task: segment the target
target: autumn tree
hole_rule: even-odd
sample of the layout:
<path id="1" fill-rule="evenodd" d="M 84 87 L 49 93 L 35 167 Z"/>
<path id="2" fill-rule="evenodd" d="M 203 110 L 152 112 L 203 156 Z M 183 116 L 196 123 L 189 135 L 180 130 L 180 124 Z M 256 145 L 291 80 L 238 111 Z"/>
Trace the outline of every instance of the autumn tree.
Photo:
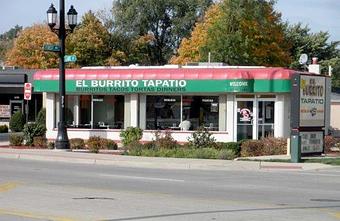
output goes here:
<path id="1" fill-rule="evenodd" d="M 203 45 L 206 45 L 207 41 L 208 30 L 211 26 L 218 18 L 221 14 L 220 8 L 218 4 L 214 4 L 208 9 L 204 17 L 204 19 L 196 23 L 195 27 L 192 32 L 190 38 L 183 38 L 179 47 L 177 55 L 175 55 L 170 59 L 170 63 L 175 64 L 184 64 L 192 62 L 197 62 L 202 60 L 199 50 Z"/>
<path id="2" fill-rule="evenodd" d="M 218 13 L 208 13 L 203 22 L 198 24 L 193 32 L 190 41 L 184 39 L 178 51 L 179 53 L 178 59 L 183 58 L 185 62 L 196 61 L 207 61 L 209 52 L 214 62 L 223 62 L 232 65 L 254 65 L 277 66 L 286 66 L 290 63 L 289 46 L 285 40 L 280 14 L 273 10 L 274 1 L 266 1 L 260 0 L 256 1 L 250 0 L 224 0 L 216 5 L 218 8 Z M 199 39 L 200 35 L 206 36 L 199 42 L 195 39 Z M 172 62 L 183 63 L 181 60 L 172 60 Z"/>
<path id="3" fill-rule="evenodd" d="M 144 43 L 142 49 L 147 53 L 150 60 L 150 64 L 155 65 L 165 64 L 172 55 L 174 50 L 177 48 L 182 38 L 188 36 L 192 30 L 193 26 L 198 18 L 202 16 L 206 8 L 211 4 L 212 0 L 121 0 L 114 2 L 113 11 L 114 17 L 115 31 L 120 33 L 125 39 L 129 39 L 131 41 L 139 41 L 144 39 Z"/>
<path id="4" fill-rule="evenodd" d="M 57 67 L 58 63 L 58 59 L 57 54 L 53 53 L 47 53 L 43 51 L 43 44 L 54 44 L 58 42 L 57 36 L 49 30 L 48 25 L 44 24 L 36 24 L 32 26 L 24 29 L 15 40 L 13 48 L 6 53 L 6 64 L 23 68 L 33 69 L 46 68 L 50 68 Z"/>
<path id="5" fill-rule="evenodd" d="M 13 47 L 14 41 L 14 40 L 20 32 L 21 30 L 22 32 L 22 26 L 16 25 L 16 26 L 12 28 L 6 32 L 0 35 L 0 63 L 5 61 L 5 56 L 7 52 L 8 51 Z"/>
<path id="6" fill-rule="evenodd" d="M 67 46 L 67 53 L 77 55 L 77 64 L 81 66 L 90 66 L 105 65 L 106 61 L 110 55 L 111 51 L 109 47 L 109 42 L 110 36 L 108 31 L 103 25 L 93 12 L 89 11 L 82 17 L 82 21 L 76 28 L 73 34 L 68 37 Z"/>

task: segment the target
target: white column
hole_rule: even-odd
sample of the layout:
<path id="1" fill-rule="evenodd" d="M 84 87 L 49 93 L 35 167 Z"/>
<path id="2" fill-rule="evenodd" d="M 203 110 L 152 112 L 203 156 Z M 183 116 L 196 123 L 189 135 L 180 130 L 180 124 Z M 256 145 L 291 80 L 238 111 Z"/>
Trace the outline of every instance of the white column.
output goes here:
<path id="1" fill-rule="evenodd" d="M 47 92 L 43 92 L 42 95 L 42 101 L 43 103 L 42 104 L 43 108 L 46 108 L 46 102 L 47 96 Z"/>
<path id="2" fill-rule="evenodd" d="M 126 94 L 124 97 L 124 128 L 130 127 L 131 125 L 131 119 L 130 115 L 131 117 L 130 110 L 130 96 L 132 95 Z"/>
<path id="3" fill-rule="evenodd" d="M 219 131 L 226 131 L 227 115 L 227 96 L 225 95 L 220 95 L 219 98 L 219 127 Z"/>
<path id="4" fill-rule="evenodd" d="M 226 131 L 227 131 L 229 136 L 228 136 L 230 141 L 236 141 L 237 139 L 236 135 L 236 131 L 235 131 L 237 127 L 236 128 L 235 112 L 236 104 L 235 95 L 233 94 L 228 94 L 226 98 Z"/>
<path id="5" fill-rule="evenodd" d="M 55 115 L 56 111 L 55 111 L 57 107 L 55 101 L 55 94 L 53 93 L 46 93 L 46 127 L 48 131 L 53 130 L 55 123 Z"/>
<path id="6" fill-rule="evenodd" d="M 275 105 L 274 109 L 275 113 L 274 124 L 274 136 L 277 137 L 281 137 L 288 138 L 290 134 L 290 100 L 289 95 L 285 94 L 278 94 L 280 95 L 276 95 Z"/>
<path id="7" fill-rule="evenodd" d="M 74 114 L 74 121 L 75 125 L 79 125 L 79 120 L 80 112 L 79 114 L 80 108 L 79 109 L 80 101 L 80 97 L 78 94 L 76 97 L 75 95 L 75 99 Z"/>
<path id="8" fill-rule="evenodd" d="M 284 95 L 283 95 L 279 94 L 281 95 L 276 95 L 276 98 L 274 106 L 274 137 L 283 137 L 284 133 L 285 117 L 284 111 L 285 112 L 284 102 L 285 98 Z"/>
<path id="9" fill-rule="evenodd" d="M 134 127 L 138 127 L 139 126 L 138 121 L 138 109 L 139 111 L 138 104 L 138 94 L 131 94 L 130 101 L 130 112 L 131 120 L 130 125 Z"/>
<path id="10" fill-rule="evenodd" d="M 144 130 L 146 129 L 146 95 L 142 94 L 140 94 L 139 99 L 139 111 L 140 109 L 139 124 L 140 128 Z"/>

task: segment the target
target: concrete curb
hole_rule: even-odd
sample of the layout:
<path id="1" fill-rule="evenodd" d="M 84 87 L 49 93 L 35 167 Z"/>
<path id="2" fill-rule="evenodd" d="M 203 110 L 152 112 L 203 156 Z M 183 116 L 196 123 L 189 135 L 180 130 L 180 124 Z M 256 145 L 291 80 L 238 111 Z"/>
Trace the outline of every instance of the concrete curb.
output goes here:
<path id="1" fill-rule="evenodd" d="M 33 160 L 55 162 L 101 165 L 109 165 L 123 167 L 148 168 L 159 169 L 174 169 L 197 170 L 219 170 L 226 171 L 231 170 L 242 171 L 247 170 L 245 171 L 274 170 L 287 170 L 291 171 L 312 170 L 327 168 L 333 167 L 334 166 L 316 163 L 282 163 L 274 162 L 252 161 L 241 161 L 219 160 L 190 159 L 180 158 L 167 158 L 145 157 L 124 156 L 120 155 L 83 153 L 49 150 L 34 150 L 8 149 L 2 148 L 0 151 L 0 158 Z"/>

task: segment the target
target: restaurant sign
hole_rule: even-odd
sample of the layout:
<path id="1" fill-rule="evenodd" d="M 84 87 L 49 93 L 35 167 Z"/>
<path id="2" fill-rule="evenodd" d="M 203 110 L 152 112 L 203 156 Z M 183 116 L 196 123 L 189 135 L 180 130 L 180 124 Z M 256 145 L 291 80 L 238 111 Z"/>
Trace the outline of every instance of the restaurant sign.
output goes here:
<path id="1" fill-rule="evenodd" d="M 87 93 L 98 93 L 96 94 L 105 93 L 187 93 L 196 92 L 200 93 L 209 92 L 213 93 L 220 92 L 246 92 L 250 93 L 255 92 L 290 92 L 290 80 L 265 80 L 243 79 L 213 80 L 176 80 L 172 79 L 142 80 L 114 80 L 107 79 L 103 80 L 66 80 L 66 92 Z M 54 80 L 35 80 L 34 83 L 35 91 L 40 92 L 58 92 L 58 81 Z"/>
<path id="2" fill-rule="evenodd" d="M 323 151 L 324 141 L 323 136 L 324 138 L 324 134 L 323 131 L 303 131 L 305 132 L 300 132 L 301 140 L 301 152 L 302 154 L 315 153 L 322 153 Z"/>
<path id="3" fill-rule="evenodd" d="M 313 76 L 301 75 L 300 78 L 300 127 L 323 127 L 325 123 L 325 77 L 321 76 Z"/>

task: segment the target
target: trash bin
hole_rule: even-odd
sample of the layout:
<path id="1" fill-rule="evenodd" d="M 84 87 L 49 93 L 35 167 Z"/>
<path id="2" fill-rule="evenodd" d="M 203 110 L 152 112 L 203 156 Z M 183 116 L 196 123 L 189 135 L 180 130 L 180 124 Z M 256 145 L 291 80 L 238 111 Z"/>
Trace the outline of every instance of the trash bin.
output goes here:
<path id="1" fill-rule="evenodd" d="M 290 150 L 291 156 L 291 162 L 296 163 L 302 162 L 301 161 L 301 137 L 298 135 L 291 135 L 290 143 L 291 151 Z"/>

